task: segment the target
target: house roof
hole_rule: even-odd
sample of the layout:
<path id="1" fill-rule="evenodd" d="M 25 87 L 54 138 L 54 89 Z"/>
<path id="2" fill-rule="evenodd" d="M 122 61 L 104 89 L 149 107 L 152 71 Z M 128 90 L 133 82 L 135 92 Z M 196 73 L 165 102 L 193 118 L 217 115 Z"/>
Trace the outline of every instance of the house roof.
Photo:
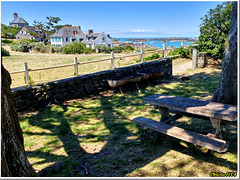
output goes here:
<path id="1" fill-rule="evenodd" d="M 36 30 L 34 26 L 22 26 L 28 29 L 27 30 L 31 32 L 35 32 Z"/>
<path id="2" fill-rule="evenodd" d="M 52 35 L 49 37 L 75 37 L 75 34 L 79 34 L 83 33 L 80 28 L 81 27 L 75 27 L 77 26 L 72 27 L 68 26 L 70 27 L 64 27 L 60 29 L 60 30 L 56 32 Z M 76 31 L 76 33 L 73 32 Z"/>
<path id="3" fill-rule="evenodd" d="M 22 23 L 29 24 L 21 17 L 17 17 L 11 22 L 9 23 L 12 24 L 18 24 Z"/>

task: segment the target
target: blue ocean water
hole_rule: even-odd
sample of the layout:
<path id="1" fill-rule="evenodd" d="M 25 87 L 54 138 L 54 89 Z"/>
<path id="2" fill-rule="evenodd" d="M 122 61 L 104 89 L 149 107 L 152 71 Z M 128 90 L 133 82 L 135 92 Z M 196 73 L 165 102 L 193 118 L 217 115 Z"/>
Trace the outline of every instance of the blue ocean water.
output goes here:
<path id="1" fill-rule="evenodd" d="M 158 40 L 154 41 L 156 40 L 152 41 L 154 40 L 151 40 L 143 42 L 148 45 L 153 46 L 159 48 L 163 48 L 163 43 L 165 43 L 165 46 L 168 47 L 174 47 L 176 48 L 181 46 L 181 41 L 173 41 L 165 42 Z M 131 41 L 131 39 L 137 39 L 135 38 L 114 38 L 117 40 L 121 42 L 131 42 L 135 43 L 140 44 L 140 42 Z M 184 42 L 183 40 L 183 44 L 189 46 L 189 45 L 195 43 L 193 42 Z M 150 39 L 155 39 L 153 38 L 149 38 Z M 148 39 L 148 38 L 144 38 L 144 39 Z"/>

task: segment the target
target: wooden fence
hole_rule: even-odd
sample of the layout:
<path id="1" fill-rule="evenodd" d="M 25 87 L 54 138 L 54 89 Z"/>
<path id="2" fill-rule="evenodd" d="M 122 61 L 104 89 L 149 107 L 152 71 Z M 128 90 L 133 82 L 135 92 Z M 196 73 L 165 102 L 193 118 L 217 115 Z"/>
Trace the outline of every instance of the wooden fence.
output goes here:
<path id="1" fill-rule="evenodd" d="M 14 87 L 29 86 L 30 86 L 30 79 L 29 72 L 45 70 L 50 69 L 61 68 L 65 67 L 74 66 L 75 73 L 74 73 L 76 76 L 79 75 L 78 71 L 78 67 L 79 65 L 95 63 L 100 62 L 107 61 L 111 60 L 111 65 L 112 69 L 115 69 L 115 60 L 128 57 L 139 56 L 141 57 L 141 63 L 144 62 L 144 57 L 143 59 L 144 54 L 157 53 L 155 52 L 163 51 L 163 56 L 166 57 L 166 50 L 174 50 L 174 48 L 170 48 L 166 49 L 164 45 L 163 48 L 164 49 L 161 49 L 154 51 L 143 52 L 143 49 L 141 45 L 141 51 L 140 53 L 130 54 L 128 55 L 115 57 L 114 54 L 114 52 L 111 52 L 111 58 L 107 58 L 103 59 L 90 61 L 84 62 L 77 62 L 77 57 L 74 57 L 74 63 L 61 65 L 54 66 L 48 67 L 38 68 L 32 69 L 28 68 L 27 62 L 24 62 L 23 64 L 24 70 L 10 72 L 10 74 L 24 73 L 25 75 L 25 82 L 27 83 Z M 57 80 L 55 79 L 53 80 L 49 80 L 47 81 L 52 81 Z M 180 56 L 178 55 L 174 56 L 171 57 L 173 57 Z M 39 83 L 41 82 L 36 82 Z"/>

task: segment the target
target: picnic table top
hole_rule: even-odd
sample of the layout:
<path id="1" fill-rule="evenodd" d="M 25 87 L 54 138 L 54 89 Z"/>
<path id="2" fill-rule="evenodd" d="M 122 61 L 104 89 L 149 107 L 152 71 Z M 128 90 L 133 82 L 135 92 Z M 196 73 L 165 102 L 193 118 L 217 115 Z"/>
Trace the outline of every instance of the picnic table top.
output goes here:
<path id="1" fill-rule="evenodd" d="M 148 97 L 143 98 L 142 100 L 144 103 L 148 103 L 154 105 L 163 107 L 182 112 L 184 112 L 205 116 L 212 118 L 215 118 L 228 121 L 235 121 L 237 116 L 237 106 L 236 106 L 225 104 L 214 102 L 200 100 L 181 97 L 172 96 L 160 94 L 156 94 Z"/>

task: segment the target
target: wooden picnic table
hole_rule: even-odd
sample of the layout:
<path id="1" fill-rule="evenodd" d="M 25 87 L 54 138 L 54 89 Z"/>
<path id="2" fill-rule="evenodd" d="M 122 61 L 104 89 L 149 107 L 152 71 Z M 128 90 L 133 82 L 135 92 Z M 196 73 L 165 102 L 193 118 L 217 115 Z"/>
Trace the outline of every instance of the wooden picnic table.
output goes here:
<path id="1" fill-rule="evenodd" d="M 148 128 L 168 135 L 191 143 L 208 148 L 208 149 L 213 150 L 219 152 L 226 152 L 228 148 L 229 144 L 227 141 L 222 140 L 221 128 L 220 127 L 221 121 L 230 122 L 228 123 L 237 124 L 237 106 L 230 105 L 214 102 L 192 99 L 188 98 L 165 95 L 161 94 L 156 94 L 151 96 L 143 98 L 142 100 L 144 103 L 148 103 L 158 108 L 161 114 L 160 122 L 155 121 L 142 117 L 135 118 L 132 122 L 139 124 Z M 195 115 L 211 118 L 210 119 L 214 128 L 216 128 L 216 132 L 215 135 L 209 133 L 208 135 L 204 135 L 186 130 L 171 125 L 167 123 L 188 114 Z M 169 116 L 169 110 L 176 112 L 176 115 L 172 116 Z"/>

